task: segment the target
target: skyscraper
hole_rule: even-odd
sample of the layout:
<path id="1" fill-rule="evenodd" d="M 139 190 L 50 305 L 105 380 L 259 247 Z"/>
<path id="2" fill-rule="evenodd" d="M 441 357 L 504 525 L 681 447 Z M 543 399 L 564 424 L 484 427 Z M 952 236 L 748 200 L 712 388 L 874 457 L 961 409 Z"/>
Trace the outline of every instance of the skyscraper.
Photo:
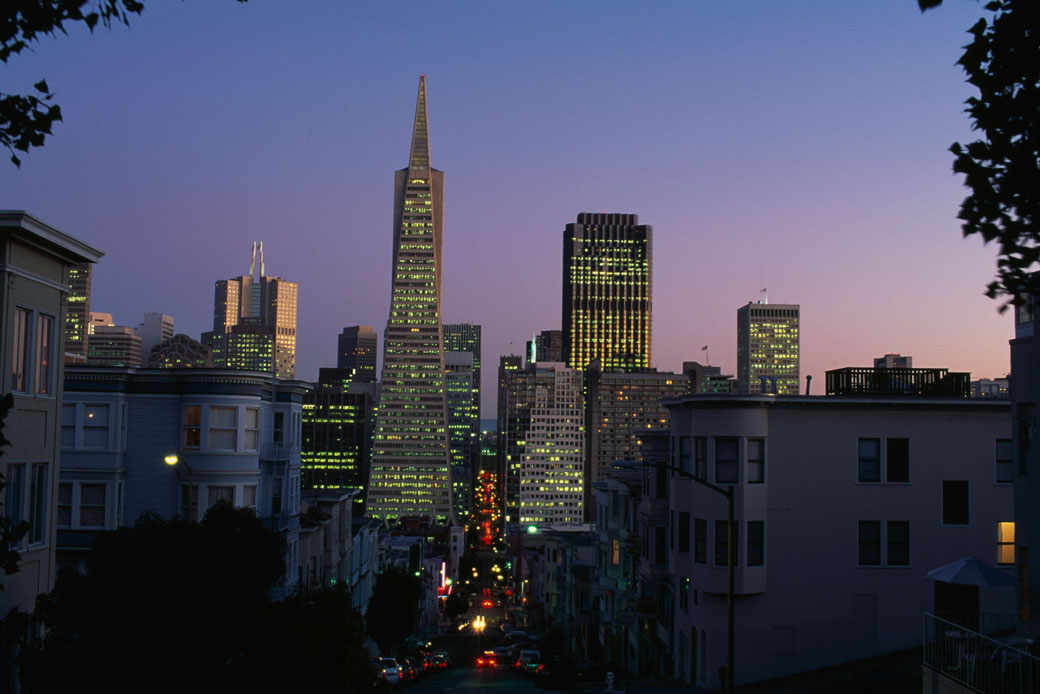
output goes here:
<path id="1" fill-rule="evenodd" d="M 470 436 L 474 443 L 474 456 L 479 455 L 479 447 L 482 385 L 481 378 L 481 341 L 482 329 L 480 325 L 465 323 L 447 324 L 443 326 L 445 352 L 465 352 L 472 355 L 472 369 L 473 373 L 472 394 L 470 401 Z"/>
<path id="2" fill-rule="evenodd" d="M 598 358 L 604 370 L 630 370 L 651 367 L 652 287 L 652 226 L 639 224 L 636 214 L 580 213 L 575 223 L 565 225 L 564 237 L 562 329 L 564 338 L 564 357 L 569 367 L 582 370 Z"/>
<path id="3" fill-rule="evenodd" d="M 141 347 L 142 357 L 141 366 L 146 366 L 149 361 L 153 348 L 173 338 L 174 334 L 174 319 L 169 315 L 152 311 L 144 314 L 143 322 L 134 329 L 135 334 L 141 338 Z"/>
<path id="4" fill-rule="evenodd" d="M 262 242 L 253 243 L 250 275 L 216 281 L 215 293 L 213 332 L 204 333 L 202 342 L 212 349 L 215 365 L 219 368 L 229 368 L 259 370 L 273 370 L 277 378 L 292 379 L 295 374 L 297 299 L 297 283 L 265 275 Z M 274 362 L 272 367 L 266 367 L 268 360 Z"/>
<path id="5" fill-rule="evenodd" d="M 380 400 L 376 420 L 366 514 L 374 518 L 394 519 L 407 515 L 427 515 L 442 523 L 452 518 L 449 439 L 447 417 L 441 299 L 443 208 L 443 173 L 430 166 L 425 79 L 420 78 L 408 167 L 395 173 L 394 247 L 391 306 L 385 336 Z"/>
<path id="6" fill-rule="evenodd" d="M 547 362 L 564 362 L 563 351 L 563 330 L 545 330 L 533 336 L 532 340 L 527 342 L 525 359 L 528 363 Z"/>
<path id="7" fill-rule="evenodd" d="M 461 521 L 467 518 L 472 509 L 472 487 L 473 471 L 480 447 L 479 425 L 474 429 L 473 407 L 475 374 L 472 353 L 464 351 L 445 350 L 446 392 L 451 451 L 451 477 L 456 518 Z"/>
<path id="8" fill-rule="evenodd" d="M 65 325 L 65 353 L 70 361 L 84 361 L 87 355 L 88 328 L 90 312 L 91 279 L 92 263 L 84 263 L 70 266 L 69 271 L 70 292 L 67 299 L 67 305 Z"/>
<path id="9" fill-rule="evenodd" d="M 799 394 L 799 304 L 749 303 L 737 310 L 737 389 L 739 393 L 762 394 Z"/>
<path id="10" fill-rule="evenodd" d="M 355 372 L 354 380 L 364 382 L 374 382 L 376 378 L 376 360 L 377 338 L 376 334 L 370 326 L 349 326 L 344 328 L 338 337 L 337 368 L 352 368 Z"/>

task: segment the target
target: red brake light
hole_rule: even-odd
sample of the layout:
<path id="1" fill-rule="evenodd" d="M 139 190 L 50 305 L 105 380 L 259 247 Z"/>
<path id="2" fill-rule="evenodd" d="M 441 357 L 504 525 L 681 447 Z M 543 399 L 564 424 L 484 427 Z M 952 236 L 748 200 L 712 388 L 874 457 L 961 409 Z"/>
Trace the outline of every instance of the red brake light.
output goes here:
<path id="1" fill-rule="evenodd" d="M 484 664 L 484 659 L 482 658 L 478 658 L 477 662 L 479 666 L 480 665 Z"/>

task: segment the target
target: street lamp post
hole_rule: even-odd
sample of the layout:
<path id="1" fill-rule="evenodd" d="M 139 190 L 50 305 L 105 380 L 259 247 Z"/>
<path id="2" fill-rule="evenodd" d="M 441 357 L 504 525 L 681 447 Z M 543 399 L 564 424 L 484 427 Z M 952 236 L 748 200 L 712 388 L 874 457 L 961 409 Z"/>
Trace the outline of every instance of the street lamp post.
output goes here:
<path id="1" fill-rule="evenodd" d="M 185 513 L 185 519 L 190 520 L 192 485 L 192 468 L 178 458 L 177 454 L 171 454 L 164 457 L 164 462 L 169 466 L 175 469 L 179 461 L 183 467 L 187 470 L 188 476 L 188 480 L 186 496 Z"/>
<path id="2" fill-rule="evenodd" d="M 727 620 L 727 647 L 726 692 L 732 694 L 734 687 L 734 674 L 735 670 L 734 659 L 735 641 L 734 626 L 734 574 L 735 554 L 734 531 L 734 492 L 733 487 L 724 487 L 718 486 L 677 467 L 669 465 L 643 462 L 643 466 L 668 470 L 682 477 L 693 481 L 724 496 L 727 502 Z"/>

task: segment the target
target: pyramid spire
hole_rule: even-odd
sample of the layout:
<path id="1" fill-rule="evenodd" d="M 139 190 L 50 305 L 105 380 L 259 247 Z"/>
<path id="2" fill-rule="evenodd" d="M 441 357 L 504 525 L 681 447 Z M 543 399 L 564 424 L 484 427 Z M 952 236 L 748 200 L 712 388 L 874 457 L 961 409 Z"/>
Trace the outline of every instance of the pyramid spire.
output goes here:
<path id="1" fill-rule="evenodd" d="M 430 169 L 426 98 L 425 75 L 421 75 L 419 86 L 410 155 L 409 169 Z"/>

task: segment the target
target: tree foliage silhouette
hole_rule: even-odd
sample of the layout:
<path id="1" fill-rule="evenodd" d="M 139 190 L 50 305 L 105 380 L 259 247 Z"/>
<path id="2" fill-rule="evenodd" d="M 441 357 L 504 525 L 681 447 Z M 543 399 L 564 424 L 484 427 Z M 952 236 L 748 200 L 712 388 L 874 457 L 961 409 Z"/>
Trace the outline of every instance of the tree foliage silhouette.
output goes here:
<path id="1" fill-rule="evenodd" d="M 967 76 L 967 81 L 978 89 L 980 95 L 968 99 L 966 112 L 972 117 L 974 128 L 982 137 L 968 144 L 954 143 L 950 149 L 955 156 L 953 171 L 965 175 L 965 184 L 971 191 L 959 210 L 964 236 L 979 234 L 986 243 L 998 243 L 997 278 L 988 285 L 986 294 L 992 298 L 1007 298 L 1000 311 L 1040 293 L 1040 275 L 1034 273 L 1040 263 L 1040 83 L 1040 4 L 1034 0 L 991 0 L 984 8 L 993 14 L 992 21 L 982 18 L 968 30 L 973 37 L 959 61 Z M 918 0 L 922 11 L 940 5 L 942 0 Z"/>
<path id="2" fill-rule="evenodd" d="M 144 8 L 143 2 L 136 0 L 5 0 L 0 6 L 0 62 L 7 63 L 11 57 L 20 53 L 42 37 L 67 34 L 66 27 L 77 24 L 85 24 L 91 33 L 99 25 L 109 28 L 114 24 L 129 25 L 130 15 L 140 15 Z M 53 102 L 54 96 L 45 80 L 41 79 L 34 86 L 35 94 L 6 94 L 0 91 L 0 144 L 6 147 L 11 154 L 10 160 L 19 168 L 21 161 L 15 152 L 28 152 L 30 148 L 43 146 L 46 137 L 52 134 L 53 125 L 62 119 L 61 107 Z"/>
<path id="3" fill-rule="evenodd" d="M 421 594 L 421 584 L 419 579 L 396 567 L 392 567 L 377 576 L 366 614 L 366 621 L 369 634 L 378 645 L 382 653 L 388 653 L 391 647 L 407 638 L 414 630 L 418 613 L 418 605 Z"/>

